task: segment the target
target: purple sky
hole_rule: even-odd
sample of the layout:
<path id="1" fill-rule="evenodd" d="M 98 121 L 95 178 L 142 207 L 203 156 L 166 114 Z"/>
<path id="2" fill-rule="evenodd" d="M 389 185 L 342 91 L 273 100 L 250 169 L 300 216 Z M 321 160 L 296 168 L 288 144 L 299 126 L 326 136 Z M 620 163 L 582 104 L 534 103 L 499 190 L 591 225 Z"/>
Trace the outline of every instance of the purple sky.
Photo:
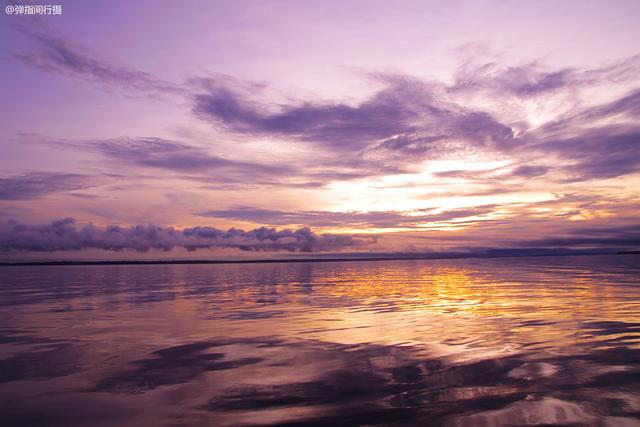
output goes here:
<path id="1" fill-rule="evenodd" d="M 0 258 L 141 257 L 269 256 L 293 252 L 370 252 L 470 250 L 482 248 L 636 248 L 640 246 L 640 34 L 640 1 L 505 2 L 501 1 L 402 2 L 354 1 L 186 1 L 182 2 L 62 1 L 63 16 L 1 16 L 0 26 Z"/>

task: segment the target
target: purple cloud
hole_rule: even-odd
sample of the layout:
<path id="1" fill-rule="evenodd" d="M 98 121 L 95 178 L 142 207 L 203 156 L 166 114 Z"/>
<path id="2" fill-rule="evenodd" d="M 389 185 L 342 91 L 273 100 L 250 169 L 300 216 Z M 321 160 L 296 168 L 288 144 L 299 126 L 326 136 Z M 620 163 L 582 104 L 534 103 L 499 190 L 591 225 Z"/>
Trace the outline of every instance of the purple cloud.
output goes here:
<path id="1" fill-rule="evenodd" d="M 640 168 L 640 128 L 631 128 L 612 126 L 586 132 L 574 138 L 548 141 L 544 145 L 551 152 L 559 152 L 567 157 L 571 156 L 578 162 L 575 164 L 564 168 L 572 181 L 607 178 L 612 178 L 631 173 L 637 172 Z"/>
<path id="2" fill-rule="evenodd" d="M 275 109 L 252 102 L 238 90 L 218 85 L 208 85 L 206 92 L 195 96 L 193 110 L 200 117 L 234 132 L 249 134 L 266 134 L 312 142 L 334 150 L 357 152 L 362 149 L 374 147 L 407 152 L 418 151 L 424 152 L 432 143 L 456 137 L 470 139 L 479 144 L 509 141 L 512 137 L 513 131 L 485 112 L 474 111 L 444 102 L 436 97 L 430 85 L 410 78 L 386 77 L 387 87 L 355 106 L 342 103 L 321 103 L 306 101 L 289 105 L 280 105 Z"/>
<path id="3" fill-rule="evenodd" d="M 563 235 L 546 238 L 525 240 L 520 241 L 513 243 L 517 246 L 528 247 L 562 248 L 573 247 L 635 247 L 640 248 L 640 224 L 632 224 L 634 225 L 619 226 L 581 227 Z"/>
<path id="4" fill-rule="evenodd" d="M 253 134 L 268 134 L 285 136 L 309 141 L 320 142 L 336 148 L 344 148 L 345 142 L 352 149 L 361 147 L 372 141 L 410 130 L 412 121 L 418 119 L 418 113 L 411 108 L 406 108 L 406 100 L 402 100 L 401 87 L 380 92 L 368 100 L 356 106 L 337 103 L 325 104 L 305 102 L 295 105 L 282 105 L 275 111 L 268 111 L 267 106 L 256 106 L 228 87 L 211 87 L 208 92 L 195 96 L 193 110 L 199 117 L 218 123 L 235 132 Z"/>
<path id="5" fill-rule="evenodd" d="M 159 79 L 148 73 L 123 66 L 112 64 L 105 60 L 94 57 L 91 53 L 62 38 L 53 36 L 40 31 L 34 31 L 22 28 L 22 32 L 28 35 L 35 44 L 36 50 L 32 52 L 14 55 L 18 59 L 28 65 L 39 69 L 43 71 L 76 77 L 81 79 L 95 82 L 112 87 L 120 87 L 124 89 L 147 92 L 168 93 L 180 93 L 184 90 L 176 85 Z"/>
<path id="6" fill-rule="evenodd" d="M 94 142 L 92 147 L 107 156 L 118 160 L 142 166 L 159 168 L 182 172 L 221 172 L 236 175 L 243 173 L 254 176 L 258 174 L 269 175 L 279 175 L 292 173 L 293 169 L 285 164 L 276 166 L 239 161 L 227 159 L 209 154 L 206 150 L 174 141 L 152 137 L 145 138 L 124 138 Z"/>
<path id="7" fill-rule="evenodd" d="M 23 30 L 35 43 L 37 51 L 16 56 L 23 62 L 41 69 L 137 91 L 160 92 L 173 91 L 189 98 L 192 103 L 192 111 L 199 117 L 230 132 L 252 135 L 265 135 L 309 142 L 324 148 L 329 155 L 323 161 L 324 171 L 319 171 L 310 164 L 282 165 L 236 161 L 208 154 L 205 150 L 176 142 L 154 138 L 123 139 L 97 142 L 94 147 L 107 156 L 141 166 L 167 169 L 192 174 L 205 181 L 213 180 L 207 171 L 213 171 L 226 182 L 251 182 L 255 184 L 280 185 L 285 179 L 294 186 L 319 187 L 332 180 L 356 179 L 374 175 L 409 172 L 414 164 L 451 150 L 484 147 L 527 158 L 526 150 L 551 152 L 574 165 L 562 169 L 571 181 L 613 177 L 633 172 L 638 167 L 637 134 L 636 129 L 604 128 L 582 131 L 578 129 L 585 123 L 622 114 L 633 117 L 640 117 L 640 93 L 636 90 L 611 103 L 586 109 L 570 117 L 561 118 L 535 131 L 516 136 L 511 126 L 501 122 L 488 112 L 473 110 L 443 99 L 442 93 L 488 89 L 499 95 L 509 94 L 528 98 L 549 92 L 602 83 L 628 81 L 640 72 L 640 56 L 630 57 L 609 66 L 590 70 L 564 69 L 547 71 L 537 62 L 514 67 L 504 67 L 492 62 L 477 64 L 470 60 L 459 70 L 454 84 L 428 83 L 407 77 L 384 75 L 377 77 L 387 86 L 356 105 L 339 102 L 320 102 L 312 100 L 275 104 L 255 102 L 251 95 L 257 86 L 227 78 L 194 79 L 180 87 L 134 69 L 113 65 L 86 52 L 66 40 L 37 31 Z M 527 165 L 514 170 L 511 176 L 536 178 L 545 175 L 552 167 Z"/>
<path id="8" fill-rule="evenodd" d="M 176 172 L 188 174 L 187 178 L 207 183 L 244 183 L 254 185 L 284 185 L 294 187 L 320 187 L 331 181 L 357 179 L 390 171 L 389 167 L 385 169 L 362 161 L 346 162 L 342 159 L 329 160 L 320 166 L 312 162 L 298 162 L 294 165 L 285 162 L 277 163 L 262 162 L 260 163 L 229 159 L 209 154 L 206 149 L 189 145 L 176 141 L 153 137 L 143 137 L 139 138 L 120 138 L 73 145 L 83 149 L 90 148 L 110 158 L 137 166 L 170 170 Z"/>
<path id="9" fill-rule="evenodd" d="M 27 200 L 40 198 L 55 193 L 84 189 L 95 186 L 95 182 L 90 176 L 79 174 L 39 173 L 31 173 L 29 174 L 0 177 L 0 200 Z"/>
<path id="10" fill-rule="evenodd" d="M 606 104 L 589 108 L 579 113 L 558 120 L 525 137 L 522 146 L 517 150 L 531 150 L 547 153 L 553 153 L 564 159 L 571 161 L 572 165 L 564 167 L 565 172 L 575 181 L 599 178 L 611 178 L 635 172 L 640 168 L 640 128 L 634 121 L 640 117 L 640 91 L 633 92 Z M 602 120 L 606 120 L 615 116 L 627 117 L 627 123 L 594 125 Z"/>
<path id="11" fill-rule="evenodd" d="M 414 227 L 420 223 L 438 222 L 487 214 L 491 212 L 494 206 L 484 206 L 466 209 L 458 209 L 437 213 L 427 213 L 411 216 L 401 212 L 393 211 L 350 212 L 310 211 L 296 211 L 292 212 L 262 209 L 246 206 L 235 206 L 228 209 L 207 211 L 199 213 L 200 216 L 246 221 L 274 225 L 283 225 L 296 224 L 319 227 L 342 226 L 379 227 L 383 228 L 404 227 Z"/>
<path id="12" fill-rule="evenodd" d="M 522 98 L 530 98 L 555 92 L 604 83 L 612 84 L 635 79 L 640 73 L 640 55 L 635 55 L 604 67 L 587 70 L 582 70 L 571 68 L 548 71 L 537 61 L 517 66 L 505 66 L 496 62 L 478 62 L 478 58 L 471 58 L 459 69 L 455 76 L 455 82 L 448 90 L 455 92 L 489 91 L 499 95 L 510 95 Z"/>
<path id="13" fill-rule="evenodd" d="M 232 228 L 226 231 L 210 227 L 196 227 L 179 230 L 169 227 L 160 227 L 153 225 L 138 225 L 129 227 L 111 226 L 101 227 L 90 224 L 77 226 L 74 219 L 69 218 L 42 225 L 28 225 L 13 221 L 0 222 L 0 251 L 61 251 L 91 249 L 99 249 L 111 251 L 132 250 L 142 252 L 153 250 L 169 251 L 176 247 L 181 247 L 190 250 L 218 248 L 233 248 L 245 251 L 269 251 L 312 252 L 342 249 L 372 242 L 371 238 L 366 239 L 348 235 L 324 234 L 316 234 L 306 227 L 296 230 L 267 228 L 263 227 L 247 231 Z"/>

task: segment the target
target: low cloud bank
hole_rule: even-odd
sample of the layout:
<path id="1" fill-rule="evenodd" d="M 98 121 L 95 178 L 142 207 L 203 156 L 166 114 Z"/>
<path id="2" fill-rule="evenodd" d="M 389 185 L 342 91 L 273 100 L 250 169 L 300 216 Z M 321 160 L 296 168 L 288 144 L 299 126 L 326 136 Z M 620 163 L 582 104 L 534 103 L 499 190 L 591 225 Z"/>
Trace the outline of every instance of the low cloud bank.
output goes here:
<path id="1" fill-rule="evenodd" d="M 28 225 L 13 221 L 0 222 L 0 251 L 28 251 L 41 252 L 95 249 L 114 251 L 131 250 L 142 252 L 153 250 L 169 251 L 175 248 L 184 248 L 191 251 L 199 249 L 224 248 L 233 248 L 245 251 L 266 251 L 317 252 L 327 250 L 335 251 L 365 243 L 372 240 L 348 235 L 326 234 L 316 234 L 307 227 L 296 230 L 268 228 L 263 227 L 247 231 L 232 228 L 226 231 L 207 226 L 187 228 L 180 230 L 169 227 L 160 227 L 153 225 L 137 225 L 129 227 L 111 226 L 102 227 L 91 224 L 78 226 L 73 218 L 67 218 L 43 225 Z"/>

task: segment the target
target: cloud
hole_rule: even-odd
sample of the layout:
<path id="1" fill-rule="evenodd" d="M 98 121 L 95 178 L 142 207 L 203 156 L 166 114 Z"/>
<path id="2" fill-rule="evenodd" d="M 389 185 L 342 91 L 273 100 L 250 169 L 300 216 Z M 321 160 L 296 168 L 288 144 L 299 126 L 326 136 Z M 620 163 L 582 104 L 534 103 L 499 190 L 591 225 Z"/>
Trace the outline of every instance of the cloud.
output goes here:
<path id="1" fill-rule="evenodd" d="M 160 227 L 153 225 L 137 225 L 129 227 L 111 226 L 101 227 L 90 224 L 78 226 L 73 218 L 69 218 L 42 225 L 28 225 L 13 221 L 0 222 L 0 251 L 62 251 L 92 249 L 98 249 L 112 251 L 131 250 L 142 252 L 153 250 L 169 251 L 177 247 L 181 247 L 190 250 L 218 248 L 233 248 L 245 251 L 278 251 L 301 252 L 333 251 L 373 242 L 372 238 L 360 238 L 355 236 L 331 234 L 316 234 L 308 228 L 301 228 L 295 231 L 287 229 L 279 230 L 263 227 L 247 231 L 232 229 L 225 231 L 210 227 L 195 227 L 178 230 L 171 227 Z"/>
<path id="2" fill-rule="evenodd" d="M 213 84 L 208 85 L 205 92 L 194 96 L 193 111 L 197 116 L 237 133 L 271 135 L 311 142 L 333 150 L 357 152 L 366 147 L 410 153 L 423 152 L 436 142 L 454 138 L 462 138 L 482 145 L 494 142 L 507 142 L 514 136 L 511 128 L 499 122 L 486 112 L 475 111 L 446 102 L 436 96 L 433 87 L 426 83 L 404 77 L 387 77 L 385 81 L 386 87 L 357 105 L 342 103 L 324 103 L 308 101 L 279 105 L 275 108 L 251 101 L 249 97 L 234 88 Z"/>
<path id="3" fill-rule="evenodd" d="M 398 98 L 398 94 L 393 91 L 384 91 L 358 106 L 351 106 L 339 103 L 325 104 L 306 102 L 296 105 L 281 105 L 277 111 L 269 112 L 265 106 L 253 105 L 239 94 L 226 87 L 213 87 L 208 92 L 195 96 L 193 110 L 200 117 L 217 122 L 235 132 L 255 134 L 269 134 L 286 136 L 304 140 L 322 142 L 334 147 L 340 147 L 347 142 L 354 146 L 361 146 L 373 140 L 388 137 L 397 133 L 406 131 L 412 120 L 416 119 L 416 112 L 404 107 Z"/>
<path id="4" fill-rule="evenodd" d="M 229 159 L 211 154 L 206 149 L 189 145 L 178 141 L 154 137 L 139 137 L 94 141 L 87 144 L 72 144 L 84 148 L 88 147 L 114 160 L 148 168 L 158 168 L 186 174 L 185 178 L 193 179 L 204 183 L 227 184 L 243 183 L 247 185 L 286 186 L 304 188 L 321 187 L 332 181 L 342 181 L 362 178 L 381 173 L 380 169 L 356 162 L 350 165 L 338 159 L 318 165 L 313 161 L 303 162 L 299 160 L 295 162 L 284 160 L 279 162 L 265 159 L 261 162 L 255 162 Z"/>
<path id="5" fill-rule="evenodd" d="M 486 63 L 481 65 L 465 66 L 460 69 L 455 77 L 455 82 L 451 89 L 453 91 L 467 91 L 488 90 L 503 94 L 514 95 L 520 97 L 530 97 L 565 88 L 574 83 L 574 70 L 567 69 L 551 72 L 542 71 L 540 66 L 536 63 L 531 63 L 526 65 L 506 68 L 496 63 Z"/>
<path id="6" fill-rule="evenodd" d="M 412 172 L 425 159 L 442 157 L 457 151 L 489 150 L 517 157 L 526 164 L 534 152 L 553 152 L 564 164 L 559 166 L 568 181 L 613 177 L 633 172 L 638 166 L 636 144 L 637 130 L 630 125 L 625 129 L 610 125 L 582 130 L 586 125 L 619 116 L 640 117 L 640 91 L 634 90 L 612 102 L 584 109 L 567 117 L 560 117 L 536 130 L 515 133 L 520 124 L 503 122 L 493 113 L 470 107 L 457 96 L 466 92 L 488 91 L 487 100 L 494 102 L 506 94 L 528 99 L 554 92 L 572 93 L 575 89 L 602 84 L 629 83 L 640 73 L 640 54 L 603 67 L 583 70 L 572 68 L 548 70 L 538 61 L 511 67 L 473 54 L 458 71 L 453 84 L 423 81 L 406 76 L 377 74 L 372 76 L 384 87 L 359 103 L 329 102 L 307 99 L 277 103 L 257 100 L 255 94 L 264 92 L 264 86 L 225 77 L 192 79 L 183 85 L 172 84 L 147 73 L 100 59 L 65 39 L 34 30 L 23 30 L 35 43 L 36 51 L 17 55 L 26 64 L 42 69 L 133 91 L 180 94 L 190 100 L 192 112 L 202 119 L 235 134 L 258 135 L 302 141 L 320 147 L 328 155 L 323 157 L 322 170 L 308 162 L 292 165 L 245 162 L 212 155 L 202 149 L 159 138 L 127 138 L 100 142 L 95 145 L 106 155 L 143 166 L 162 168 L 187 173 L 205 173 L 209 170 L 221 171 L 224 182 L 250 182 L 277 186 L 288 180 L 298 187 L 319 187 L 332 180 L 356 179 L 374 175 Z M 528 165 L 513 171 L 512 177 L 540 178 L 554 168 Z"/>
<path id="7" fill-rule="evenodd" d="M 608 246 L 617 247 L 635 247 L 640 248 L 640 224 L 631 224 L 633 225 L 617 226 L 581 227 L 563 235 L 546 238 L 517 241 L 514 245 L 522 247 L 551 247 L 555 248 L 562 247 L 604 247 Z"/>
<path id="8" fill-rule="evenodd" d="M 637 132 L 635 128 L 598 125 L 598 121 L 622 116 L 633 119 L 640 116 L 640 92 L 632 90 L 620 98 L 600 106 L 588 107 L 568 117 L 560 117 L 552 123 L 529 131 L 527 125 L 505 123 L 489 112 L 462 106 L 461 101 L 455 102 L 455 94 L 465 87 L 490 88 L 498 94 L 510 94 L 525 98 L 533 98 L 544 93 L 559 91 L 570 94 L 575 88 L 632 81 L 640 70 L 640 56 L 634 56 L 609 66 L 590 70 L 567 69 L 546 71 L 536 62 L 517 67 L 504 67 L 491 63 L 473 69 L 472 76 L 461 77 L 453 86 L 423 82 L 406 77 L 384 76 L 380 78 L 386 86 L 358 104 L 317 102 L 309 100 L 282 103 L 274 105 L 256 101 L 242 89 L 231 85 L 209 83 L 194 99 L 193 111 L 201 118 L 234 133 L 267 135 L 313 143 L 366 169 L 376 165 L 388 172 L 395 169 L 395 173 L 410 172 L 411 166 L 430 158 L 444 157 L 456 151 L 482 150 L 515 156 L 521 166 L 511 172 L 512 177 L 539 178 L 553 171 L 554 165 L 527 164 L 537 156 L 552 152 L 559 160 L 558 168 L 572 180 L 613 177 L 633 172 L 640 157 L 636 151 Z M 521 128 L 519 135 L 514 128 Z"/>
<path id="9" fill-rule="evenodd" d="M 176 171 L 203 183 L 287 186 L 298 188 L 322 187 L 330 182 L 386 175 L 418 172 L 426 160 L 440 158 L 482 156 L 510 157 L 516 167 L 492 176 L 451 171 L 434 174 L 437 178 L 462 177 L 489 185 L 497 185 L 497 180 L 524 179 L 569 182 L 611 178 L 636 172 L 640 167 L 639 128 L 636 121 L 640 116 L 640 90 L 634 89 L 614 101 L 580 109 L 578 101 L 568 103 L 571 112 L 532 130 L 529 124 L 506 119 L 512 116 L 511 105 L 504 102 L 505 95 L 518 97 L 517 103 L 560 92 L 572 98 L 578 89 L 632 82 L 640 73 L 640 54 L 603 67 L 590 69 L 567 68 L 547 69 L 539 60 L 512 67 L 477 55 L 470 58 L 458 71 L 452 84 L 424 81 L 408 76 L 382 74 L 372 75 L 381 89 L 356 103 L 338 100 L 328 102 L 309 98 L 276 102 L 264 96 L 267 86 L 223 76 L 212 78 L 194 78 L 181 85 L 176 85 L 130 67 L 114 65 L 64 39 L 32 30 L 22 30 L 35 42 L 35 51 L 16 56 L 26 64 L 45 70 L 128 90 L 149 93 L 174 93 L 187 100 L 193 114 L 229 134 L 268 137 L 273 140 L 302 142 L 311 146 L 308 156 L 289 161 L 234 159 L 176 141 L 158 138 L 121 138 L 94 142 L 91 147 L 108 157 L 135 166 Z M 482 93 L 482 107 L 467 101 L 477 90 Z M 227 150 L 214 141 L 211 149 Z M 307 215 L 301 223 L 314 223 Z"/>
<path id="10" fill-rule="evenodd" d="M 510 174 L 513 176 L 528 178 L 540 177 L 544 175 L 548 172 L 550 168 L 546 166 L 536 165 L 522 165 L 515 168 Z"/>
<path id="11" fill-rule="evenodd" d="M 576 87 L 615 82 L 627 82 L 634 78 L 640 70 L 640 56 L 635 56 L 606 67 L 589 70 L 565 69 L 546 72 L 537 62 L 515 67 L 505 67 L 492 63 L 476 66 L 467 66 L 450 87 L 442 83 L 429 83 L 403 76 L 377 76 L 386 86 L 358 104 L 304 100 L 273 104 L 258 101 L 243 88 L 224 80 L 211 79 L 201 86 L 198 94 L 193 97 L 193 111 L 199 117 L 232 132 L 251 135 L 265 135 L 314 143 L 353 162 L 361 161 L 360 166 L 377 164 L 385 168 L 395 167 L 398 172 L 406 171 L 409 164 L 460 150 L 479 149 L 513 154 L 524 145 L 531 147 L 530 141 L 544 141 L 552 127 L 542 127 L 543 132 L 526 132 L 527 125 L 504 123 L 492 113 L 463 106 L 463 100 L 454 101 L 456 93 L 468 89 L 490 88 L 499 94 L 507 93 L 528 99 L 552 91 L 570 91 Z M 553 126 L 579 126 L 578 121 L 587 122 L 596 118 L 603 118 L 621 114 L 631 114 L 636 118 L 640 109 L 640 94 L 632 92 L 616 101 L 602 106 L 585 109 L 569 121 L 561 119 Z M 542 176 L 546 171 L 527 167 L 514 172 L 516 176 Z M 523 128 L 521 134 L 517 136 L 514 126 Z"/>
<path id="12" fill-rule="evenodd" d="M 611 178 L 637 172 L 640 168 L 640 127 L 635 122 L 612 124 L 605 120 L 605 124 L 588 126 L 580 123 L 588 117 L 588 121 L 592 123 L 602 119 L 607 119 L 613 114 L 628 115 L 632 117 L 640 117 L 640 97 L 638 93 L 599 107 L 590 109 L 577 119 L 557 122 L 529 136 L 519 150 L 554 155 L 566 162 L 561 168 L 572 181 Z"/>
<path id="13" fill-rule="evenodd" d="M 640 168 L 639 128 L 636 119 L 640 117 L 640 90 L 627 87 L 640 69 L 640 56 L 635 56 L 606 67 L 588 70 L 569 69 L 546 71 L 536 62 L 517 67 L 504 67 L 491 63 L 465 70 L 470 74 L 451 85 L 419 81 L 405 76 L 377 76 L 385 87 L 357 104 L 317 102 L 311 100 L 291 101 L 274 105 L 258 102 L 242 88 L 221 82 L 203 85 L 202 93 L 194 97 L 193 111 L 200 117 L 231 132 L 253 135 L 258 134 L 310 143 L 332 154 L 344 164 L 350 164 L 356 170 L 371 174 L 382 173 L 392 174 L 412 172 L 427 159 L 446 158 L 456 153 L 466 156 L 490 153 L 497 156 L 510 156 L 519 167 L 495 176 L 501 179 L 517 178 L 544 179 L 566 182 L 611 178 L 636 172 Z M 626 93 L 614 100 L 598 105 L 580 108 L 577 101 L 572 101 L 569 114 L 559 115 L 552 121 L 533 129 L 528 124 L 504 122 L 493 113 L 464 106 L 457 94 L 467 89 L 490 89 L 495 93 L 487 95 L 485 101 L 500 102 L 499 97 L 509 94 L 528 99 L 546 93 L 560 91 L 570 96 L 576 88 L 621 83 L 627 84 Z M 488 181 L 486 175 L 470 179 Z"/>
<path id="14" fill-rule="evenodd" d="M 118 87 L 129 90 L 162 93 L 180 93 L 184 91 L 177 85 L 159 79 L 148 73 L 123 66 L 112 64 L 105 60 L 94 57 L 91 53 L 62 38 L 41 32 L 22 28 L 21 31 L 27 35 L 35 44 L 36 51 L 14 55 L 18 59 L 28 65 L 46 72 L 54 73 L 76 77 L 106 85 L 110 87 Z"/>
<path id="15" fill-rule="evenodd" d="M 599 68 L 584 70 L 573 68 L 566 68 L 558 70 L 548 70 L 538 61 L 533 61 L 526 64 L 511 66 L 505 65 L 498 62 L 487 62 L 480 56 L 470 56 L 458 70 L 454 78 L 454 84 L 449 87 L 450 92 L 467 92 L 484 91 L 503 96 L 515 96 L 519 98 L 532 98 L 560 91 L 570 91 L 580 88 L 604 84 L 613 84 L 631 81 L 638 78 L 640 74 L 640 55 L 636 55 Z"/>
<path id="16" fill-rule="evenodd" d="M 419 224 L 438 222 L 483 215 L 491 212 L 494 206 L 484 206 L 466 209 L 458 209 L 436 213 L 429 213 L 425 210 L 414 212 L 411 216 L 404 212 L 392 211 L 349 212 L 313 211 L 295 211 L 291 212 L 263 209 L 246 206 L 234 206 L 229 209 L 207 211 L 199 213 L 200 216 L 219 218 L 275 225 L 288 225 L 293 224 L 319 227 L 342 226 L 374 227 L 379 228 L 415 227 Z"/>
<path id="17" fill-rule="evenodd" d="M 433 172 L 432 175 L 439 178 L 454 178 L 486 183 L 497 184 L 503 184 L 513 179 L 527 179 L 540 177 L 546 175 L 551 168 L 547 166 L 530 164 L 522 164 L 518 165 L 509 165 L 501 167 L 481 170 L 465 170 L 457 169 Z M 483 194 L 496 194 L 502 190 L 506 191 L 505 187 L 496 187 Z M 480 192 L 470 193 L 461 191 L 457 191 L 456 195 L 484 195 Z"/>
<path id="18" fill-rule="evenodd" d="M 283 156 L 279 159 L 261 156 L 259 161 L 232 159 L 212 154 L 208 148 L 195 146 L 176 140 L 154 137 L 121 137 L 112 139 L 80 141 L 67 141 L 55 140 L 46 142 L 62 147 L 99 153 L 109 159 L 117 161 L 119 166 L 124 163 L 137 167 L 163 169 L 182 174 L 181 178 L 194 180 L 206 184 L 277 186 L 286 186 L 294 188 L 310 188 L 321 187 L 332 181 L 354 180 L 385 173 L 394 173 L 399 171 L 392 167 L 384 167 L 364 161 L 330 157 L 319 162 L 317 158 L 306 159 L 302 158 L 291 159 Z"/>
<path id="19" fill-rule="evenodd" d="M 581 109 L 576 111 L 572 110 L 570 114 L 558 117 L 554 120 L 547 123 L 538 129 L 533 135 L 539 138 L 549 135 L 553 135 L 574 134 L 578 131 L 582 131 L 586 128 L 592 129 L 604 121 L 615 119 L 619 122 L 631 122 L 640 117 L 640 90 L 636 89 L 631 89 L 626 94 L 611 101 Z"/>
<path id="20" fill-rule="evenodd" d="M 603 106 L 588 110 L 586 114 L 587 118 L 592 117 L 610 117 L 615 115 L 624 114 L 628 115 L 631 117 L 636 118 L 640 116 L 640 90 L 636 89 L 624 96 L 614 101 Z"/>
<path id="21" fill-rule="evenodd" d="M 27 200 L 39 198 L 55 193 L 84 189 L 91 187 L 96 185 L 90 176 L 78 174 L 40 173 L 31 173 L 29 174 L 0 177 L 0 200 Z"/>
<path id="22" fill-rule="evenodd" d="M 583 180 L 612 178 L 640 171 L 640 128 L 631 128 L 610 126 L 585 133 L 577 137 L 559 141 L 552 141 L 545 144 L 551 151 L 562 153 L 565 157 L 577 160 L 576 164 L 564 167 L 571 180 Z"/>
<path id="23" fill-rule="evenodd" d="M 123 138 L 93 142 L 92 147 L 104 155 L 122 161 L 142 166 L 159 168 L 182 172 L 213 172 L 227 174 L 227 179 L 232 176 L 236 179 L 243 174 L 252 177 L 259 175 L 280 175 L 294 172 L 292 168 L 286 165 L 272 165 L 232 160 L 210 154 L 204 149 L 165 139 L 152 137 L 144 138 Z"/>
<path id="24" fill-rule="evenodd" d="M 482 171 L 472 171 L 456 170 L 438 172 L 433 175 L 441 178 L 454 177 L 477 181 L 491 182 L 496 180 L 505 181 L 512 178 L 526 178 L 537 179 L 544 176 L 550 180 L 554 179 L 563 182 L 574 182 L 598 179 L 607 179 L 634 173 L 640 171 L 640 128 L 637 124 L 637 120 L 640 116 L 640 91 L 634 89 L 614 100 L 598 105 L 585 108 L 568 116 L 561 117 L 538 128 L 520 135 L 509 144 L 497 144 L 492 147 L 499 153 L 510 156 L 518 166 Z"/>

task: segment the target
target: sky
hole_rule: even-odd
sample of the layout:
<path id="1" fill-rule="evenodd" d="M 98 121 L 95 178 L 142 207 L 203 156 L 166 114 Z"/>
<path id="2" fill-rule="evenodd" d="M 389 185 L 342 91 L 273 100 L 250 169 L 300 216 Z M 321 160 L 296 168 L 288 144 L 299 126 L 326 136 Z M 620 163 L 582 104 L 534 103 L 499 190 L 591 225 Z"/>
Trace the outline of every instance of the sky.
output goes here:
<path id="1" fill-rule="evenodd" d="M 1 14 L 0 27 L 0 259 L 82 259 L 274 257 L 316 253 L 421 253 L 544 248 L 624 250 L 640 248 L 640 43 L 640 2 L 632 1 L 222 1 L 59 1 L 63 14 L 35 16 Z"/>

